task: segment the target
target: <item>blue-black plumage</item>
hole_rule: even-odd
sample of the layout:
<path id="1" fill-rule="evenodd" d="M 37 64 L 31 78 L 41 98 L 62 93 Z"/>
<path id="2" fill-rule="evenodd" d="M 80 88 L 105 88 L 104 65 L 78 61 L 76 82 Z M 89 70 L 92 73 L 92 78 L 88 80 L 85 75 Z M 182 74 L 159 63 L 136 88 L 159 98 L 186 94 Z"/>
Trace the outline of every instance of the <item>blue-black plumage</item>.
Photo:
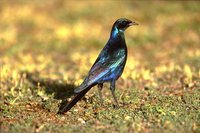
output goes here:
<path id="1" fill-rule="evenodd" d="M 136 23 L 131 21 L 131 20 L 123 18 L 120 18 L 114 23 L 112 28 L 110 37 L 108 41 L 105 46 L 100 53 L 95 62 L 91 68 L 83 82 L 79 87 L 74 90 L 75 93 L 77 93 L 75 97 L 68 103 L 66 107 L 62 109 L 59 113 L 63 113 L 71 109 L 93 86 L 98 85 L 100 97 L 102 102 L 102 96 L 101 92 L 103 85 L 103 83 L 108 82 L 110 82 L 110 89 L 117 107 L 119 107 L 119 105 L 117 99 L 115 95 L 115 84 L 116 80 L 120 77 L 124 69 L 126 63 L 127 57 L 127 48 L 124 35 L 124 32 L 129 26 L 134 25 L 139 25 Z"/>

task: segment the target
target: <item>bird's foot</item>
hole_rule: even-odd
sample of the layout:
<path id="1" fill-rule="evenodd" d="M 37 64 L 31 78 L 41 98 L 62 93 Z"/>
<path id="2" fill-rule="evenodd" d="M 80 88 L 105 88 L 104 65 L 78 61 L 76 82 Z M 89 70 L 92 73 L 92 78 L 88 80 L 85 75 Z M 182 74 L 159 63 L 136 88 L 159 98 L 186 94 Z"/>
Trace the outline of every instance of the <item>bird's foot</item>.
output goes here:
<path id="1" fill-rule="evenodd" d="M 114 110 L 115 109 L 119 109 L 121 107 L 118 105 L 113 105 Z"/>
<path id="2" fill-rule="evenodd" d="M 124 102 L 122 103 L 121 103 L 124 108 L 126 106 L 130 104 Z"/>

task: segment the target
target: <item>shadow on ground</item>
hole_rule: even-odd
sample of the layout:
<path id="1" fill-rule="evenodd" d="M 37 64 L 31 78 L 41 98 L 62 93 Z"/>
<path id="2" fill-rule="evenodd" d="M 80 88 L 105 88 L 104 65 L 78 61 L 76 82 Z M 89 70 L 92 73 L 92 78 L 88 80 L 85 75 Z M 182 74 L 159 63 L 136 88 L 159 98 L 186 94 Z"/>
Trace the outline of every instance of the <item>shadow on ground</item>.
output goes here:
<path id="1" fill-rule="evenodd" d="M 74 88 L 76 88 L 76 86 L 74 84 L 62 83 L 56 80 L 48 79 L 43 79 L 39 77 L 39 73 L 38 72 L 34 73 L 28 73 L 26 72 L 27 77 L 26 75 L 27 80 L 33 84 L 34 86 L 38 86 L 38 84 L 42 87 L 44 87 L 46 93 L 49 94 L 54 94 L 54 98 L 58 100 L 62 100 L 61 105 L 60 103 L 59 111 L 63 109 L 67 104 L 68 103 L 67 98 L 70 98 L 73 94 L 74 96 Z"/>

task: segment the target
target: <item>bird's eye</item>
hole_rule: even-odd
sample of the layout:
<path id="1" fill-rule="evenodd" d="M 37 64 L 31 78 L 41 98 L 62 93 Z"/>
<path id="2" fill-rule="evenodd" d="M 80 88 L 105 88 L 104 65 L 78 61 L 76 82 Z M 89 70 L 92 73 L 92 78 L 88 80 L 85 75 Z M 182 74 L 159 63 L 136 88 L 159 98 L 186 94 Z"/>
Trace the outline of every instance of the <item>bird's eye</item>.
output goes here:
<path id="1" fill-rule="evenodd" d="M 124 21 L 122 22 L 118 25 L 118 28 L 121 29 L 125 27 L 126 27 L 126 23 Z"/>

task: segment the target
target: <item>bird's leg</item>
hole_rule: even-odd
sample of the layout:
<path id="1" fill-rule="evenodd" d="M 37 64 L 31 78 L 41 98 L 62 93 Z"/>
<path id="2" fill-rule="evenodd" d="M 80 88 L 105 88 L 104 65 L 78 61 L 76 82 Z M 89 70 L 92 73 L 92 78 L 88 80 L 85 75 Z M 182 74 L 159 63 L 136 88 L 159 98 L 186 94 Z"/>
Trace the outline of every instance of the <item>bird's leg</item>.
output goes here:
<path id="1" fill-rule="evenodd" d="M 101 103 L 101 105 L 103 105 L 103 101 L 102 94 L 103 83 L 101 83 L 97 85 L 98 87 L 99 96 Z"/>
<path id="2" fill-rule="evenodd" d="M 119 108 L 119 106 L 115 93 L 115 81 L 112 81 L 110 85 L 110 89 L 112 93 L 114 100 L 115 104 L 116 102 L 116 107 Z"/>

